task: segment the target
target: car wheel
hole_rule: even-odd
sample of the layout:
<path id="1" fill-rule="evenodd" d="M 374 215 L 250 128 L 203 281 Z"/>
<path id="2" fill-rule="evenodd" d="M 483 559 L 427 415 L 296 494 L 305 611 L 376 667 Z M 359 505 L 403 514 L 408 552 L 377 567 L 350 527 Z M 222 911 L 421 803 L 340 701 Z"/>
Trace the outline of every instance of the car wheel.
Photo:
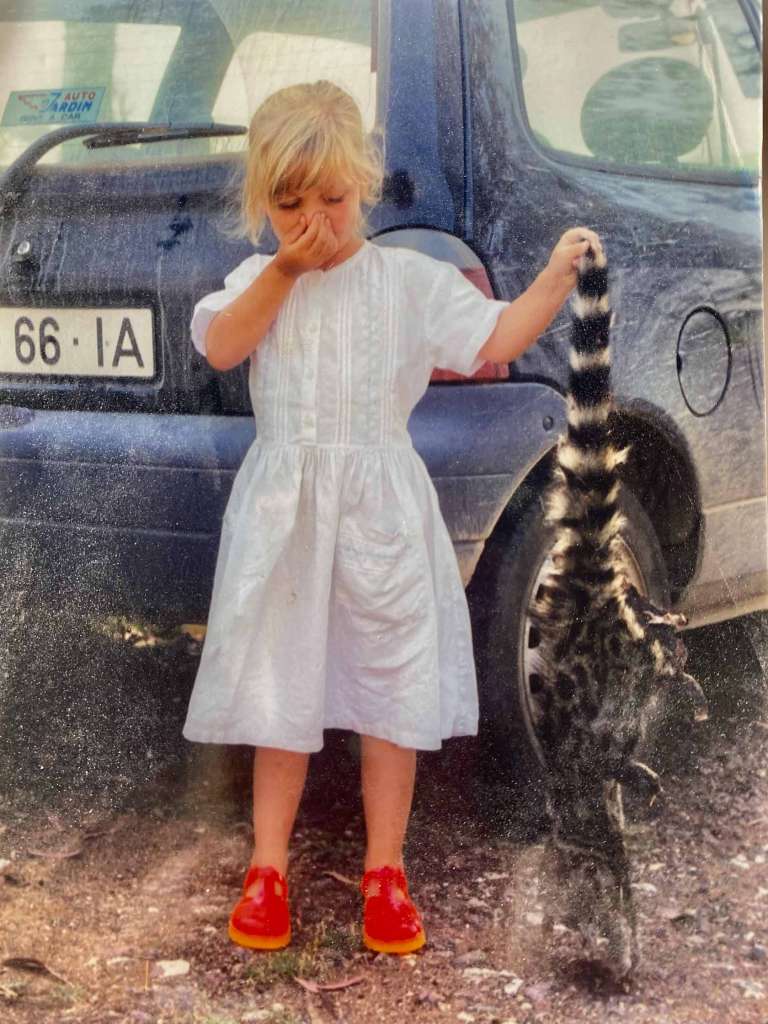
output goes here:
<path id="1" fill-rule="evenodd" d="M 545 525 L 541 493 L 521 505 L 514 526 L 488 543 L 469 597 L 473 614 L 480 703 L 480 771 L 484 784 L 507 789 L 515 813 L 533 824 L 543 817 L 543 751 L 537 729 L 536 697 L 538 629 L 526 613 L 537 590 L 551 569 L 552 530 Z M 622 554 L 630 577 L 637 588 L 662 607 L 668 606 L 669 594 L 666 568 L 659 543 L 649 518 L 633 494 L 624 488 L 621 501 L 626 520 Z"/>

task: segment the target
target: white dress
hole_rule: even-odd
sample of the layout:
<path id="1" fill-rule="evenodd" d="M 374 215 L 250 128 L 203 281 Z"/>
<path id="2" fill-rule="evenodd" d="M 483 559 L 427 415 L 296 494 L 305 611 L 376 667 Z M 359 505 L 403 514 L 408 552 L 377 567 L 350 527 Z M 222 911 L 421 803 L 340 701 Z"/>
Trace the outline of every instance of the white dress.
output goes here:
<path id="1" fill-rule="evenodd" d="M 477 695 L 468 609 L 455 555 L 426 467 L 413 447 L 405 425 L 436 366 L 470 375 L 482 362 L 476 358 L 506 303 L 485 298 L 455 267 L 410 250 L 365 244 L 336 269 L 302 274 L 250 361 L 250 391 L 258 433 L 237 474 L 224 516 L 206 638 L 184 728 L 187 740 L 258 745 L 311 753 L 322 748 L 324 728 L 342 728 L 418 749 L 439 749 L 444 738 L 477 733 Z M 203 353 L 208 322 L 248 286 L 272 257 L 254 253 L 227 276 L 224 290 L 205 297 L 195 307 L 191 328 L 194 345 Z"/>

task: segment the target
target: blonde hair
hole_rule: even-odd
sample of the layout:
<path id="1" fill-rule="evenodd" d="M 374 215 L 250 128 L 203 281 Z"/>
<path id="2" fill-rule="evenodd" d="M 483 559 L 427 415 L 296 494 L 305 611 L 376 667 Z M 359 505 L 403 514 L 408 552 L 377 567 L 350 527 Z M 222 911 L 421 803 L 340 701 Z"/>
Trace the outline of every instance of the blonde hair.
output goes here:
<path id="1" fill-rule="evenodd" d="M 361 204 L 371 208 L 380 198 L 383 173 L 381 148 L 372 137 L 366 135 L 359 107 L 347 92 L 329 81 L 320 81 L 286 87 L 270 95 L 257 109 L 250 122 L 247 153 L 240 194 L 240 233 L 257 242 L 265 225 L 267 205 L 286 193 L 297 194 L 337 176 L 360 188 Z M 366 225 L 361 214 L 360 231 Z"/>

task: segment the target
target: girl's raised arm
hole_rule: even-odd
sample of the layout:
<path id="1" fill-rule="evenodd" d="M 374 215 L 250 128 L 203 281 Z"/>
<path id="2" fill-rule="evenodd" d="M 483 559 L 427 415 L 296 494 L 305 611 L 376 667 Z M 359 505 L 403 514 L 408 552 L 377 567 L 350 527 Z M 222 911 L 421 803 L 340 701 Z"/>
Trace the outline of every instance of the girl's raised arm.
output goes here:
<path id="1" fill-rule="evenodd" d="M 301 274 L 321 266 L 336 252 L 337 244 L 325 215 L 314 215 L 309 221 L 302 215 L 294 228 L 283 236 L 276 256 L 242 294 L 222 310 L 211 320 L 205 336 L 206 356 L 210 365 L 219 370 L 228 370 L 238 365 L 253 352 L 266 335 L 293 285 Z"/>
<path id="2" fill-rule="evenodd" d="M 547 266 L 524 293 L 511 303 L 499 316 L 495 328 L 478 355 L 483 360 L 504 364 L 514 360 L 536 341 L 562 307 L 577 282 L 575 264 L 591 244 L 599 252 L 600 240 L 594 232 L 586 228 L 574 228 L 566 231 L 554 248 Z"/>
<path id="3" fill-rule="evenodd" d="M 273 259 L 245 291 L 212 318 L 205 335 L 206 357 L 210 365 L 217 370 L 229 370 L 243 362 L 256 348 L 266 335 L 297 278 L 283 272 Z"/>

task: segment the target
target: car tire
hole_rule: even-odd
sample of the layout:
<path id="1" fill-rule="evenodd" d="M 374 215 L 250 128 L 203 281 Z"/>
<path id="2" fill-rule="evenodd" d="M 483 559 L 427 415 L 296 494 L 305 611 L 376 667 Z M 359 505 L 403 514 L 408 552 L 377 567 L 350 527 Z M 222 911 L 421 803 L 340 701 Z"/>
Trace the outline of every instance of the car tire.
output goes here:
<path id="1" fill-rule="evenodd" d="M 535 648 L 535 628 L 526 613 L 541 579 L 553 540 L 552 530 L 545 524 L 542 494 L 539 490 L 509 509 L 503 529 L 489 541 L 470 589 L 480 701 L 479 764 L 480 785 L 491 814 L 497 814 L 508 830 L 513 823 L 527 833 L 540 831 L 546 824 L 543 795 L 543 755 L 533 722 L 529 670 L 531 648 Z M 634 495 L 625 487 L 620 498 L 627 525 L 622 532 L 635 585 L 663 608 L 669 605 L 669 589 L 666 567 L 658 539 L 649 518 Z"/>

